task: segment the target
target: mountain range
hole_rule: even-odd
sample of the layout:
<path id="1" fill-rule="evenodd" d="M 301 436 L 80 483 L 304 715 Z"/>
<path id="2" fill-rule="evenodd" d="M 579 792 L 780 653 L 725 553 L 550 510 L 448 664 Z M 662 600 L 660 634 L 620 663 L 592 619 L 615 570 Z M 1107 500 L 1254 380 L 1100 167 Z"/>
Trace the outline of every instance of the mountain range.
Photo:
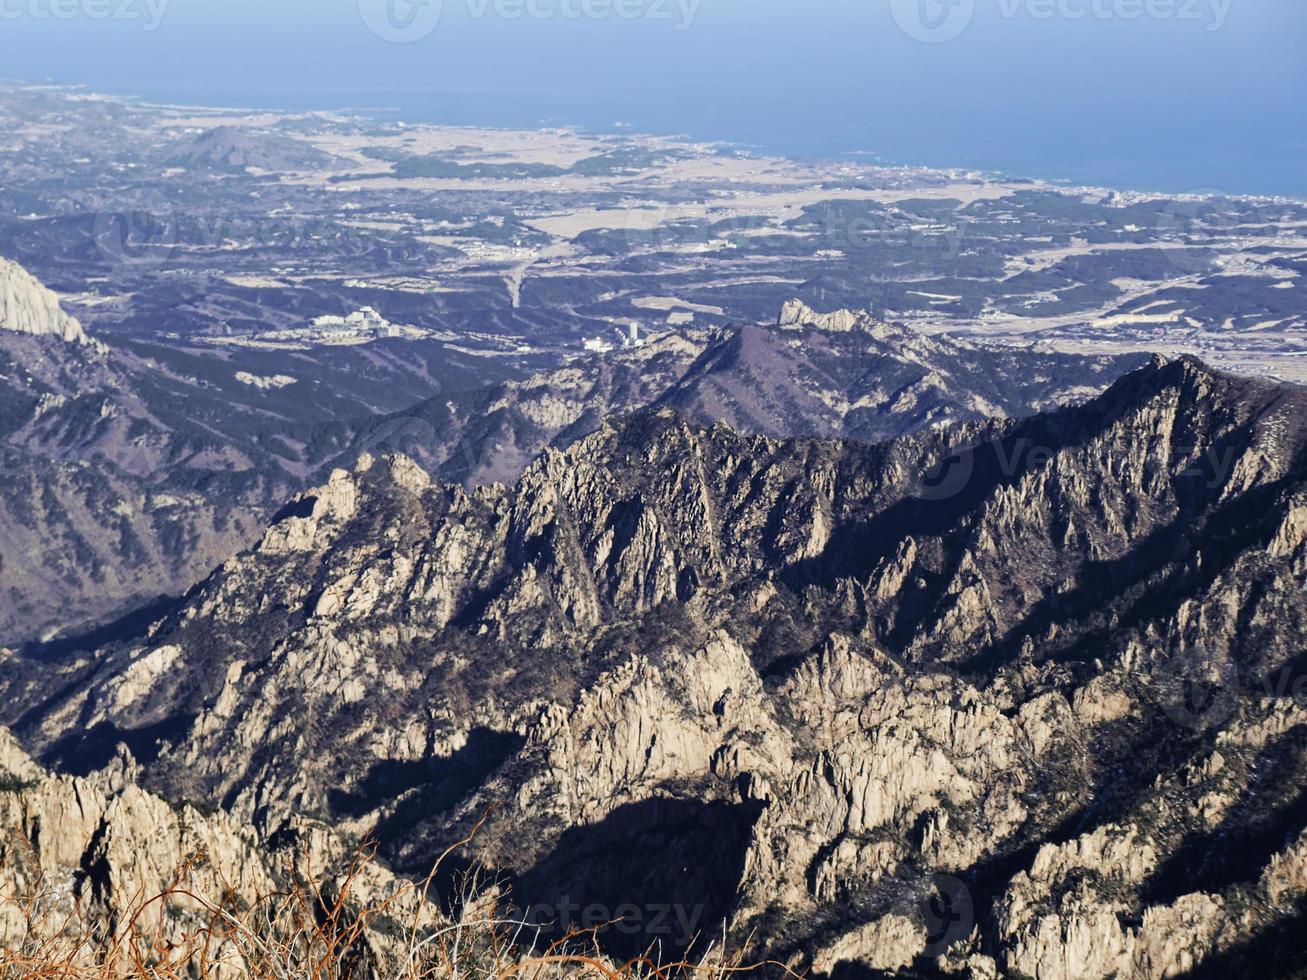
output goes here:
<path id="1" fill-rule="evenodd" d="M 256 541 L 261 525 L 294 493 L 364 453 L 406 452 L 446 480 L 512 483 L 544 447 L 565 444 L 595 428 L 609 414 L 668 404 L 695 418 L 778 435 L 838 434 L 877 440 L 957 419 L 1023 414 L 1099 390 L 1141 359 L 1011 352 L 923 336 L 850 313 L 843 333 L 803 323 L 808 308 L 792 305 L 779 326 L 738 328 L 698 341 L 667 333 L 640 350 L 586 359 L 523 380 L 490 386 L 465 386 L 397 413 L 378 412 L 390 360 L 403 361 L 402 348 L 376 352 L 367 371 L 353 362 L 311 368 L 296 360 L 298 383 L 272 386 L 248 354 L 236 360 L 89 335 L 62 310 L 58 298 L 13 262 L 0 264 L 0 372 L 9 382 L 0 394 L 0 449 L 11 477 L 0 491 L 0 644 L 14 645 L 93 627 L 192 586 L 214 567 Z"/>
<path id="2" fill-rule="evenodd" d="M 800 302 L 791 302 L 775 324 L 739 326 L 713 332 L 699 342 L 676 333 L 661 334 L 639 349 L 579 359 L 560 369 L 450 398 L 430 400 L 362 425 L 338 463 L 348 466 L 361 453 L 403 452 L 443 478 L 465 483 L 513 482 L 544 447 L 562 448 L 599 427 L 608 416 L 667 406 L 699 422 L 724 422 L 741 431 L 783 437 L 826 435 L 874 442 L 957 421 L 1022 416 L 1097 394 L 1118 377 L 1146 362 L 1146 355 L 1090 356 L 988 346 L 946 337 L 931 337 L 854 310 L 820 315 Z"/>
<path id="3" fill-rule="evenodd" d="M 659 405 L 603 421 L 564 448 L 546 448 L 513 486 L 442 484 L 405 455 L 364 456 L 283 507 L 257 544 L 132 633 L 30 649 L 5 662 L 1 720 L 44 763 L 77 776 L 117 765 L 162 799 L 209 801 L 268 841 L 307 816 L 348 835 L 371 834 L 398 873 L 422 875 L 451 844 L 474 880 L 495 882 L 524 915 L 579 906 L 681 909 L 683 929 L 601 930 L 606 955 L 682 954 L 712 934 L 790 968 L 831 976 L 1287 976 L 1307 965 L 1300 940 L 1307 887 L 1307 699 L 1298 697 L 1307 629 L 1307 440 L 1302 389 L 1216 373 L 1195 360 L 1153 359 L 1089 401 L 1022 418 L 978 418 L 878 442 L 752 435 Z M 556 913 L 540 927 L 566 931 Z"/>
<path id="4" fill-rule="evenodd" d="M 794 980 L 1143 980 L 1307 977 L 1307 399 L 1303 341 L 1306 204 L 1223 195 L 1146 193 L 861 161 L 771 158 L 745 148 L 635 132 L 431 126 L 369 109 L 297 112 L 153 104 L 67 86 L 0 83 L 0 976 L 361 980 L 682 980 L 698 974 Z"/>
<path id="5" fill-rule="evenodd" d="M 223 125 L 180 140 L 169 148 L 164 160 L 168 166 L 183 168 L 193 172 L 239 172 L 252 168 L 270 172 L 319 170 L 341 163 L 305 141 L 281 134 Z"/>

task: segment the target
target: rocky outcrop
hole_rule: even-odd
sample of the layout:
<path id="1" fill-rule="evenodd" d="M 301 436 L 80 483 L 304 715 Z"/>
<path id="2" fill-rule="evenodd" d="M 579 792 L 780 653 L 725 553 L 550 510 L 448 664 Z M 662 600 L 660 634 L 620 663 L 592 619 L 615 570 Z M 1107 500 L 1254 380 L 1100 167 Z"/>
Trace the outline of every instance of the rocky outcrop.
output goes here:
<path id="1" fill-rule="evenodd" d="M 777 320 L 777 325 L 783 329 L 798 329 L 809 327 L 832 332 L 849 332 L 858 327 L 860 320 L 858 314 L 850 310 L 839 310 L 824 314 L 817 313 L 801 301 L 796 299 L 785 302 Z M 862 322 L 867 322 L 865 316 Z"/>
<path id="2" fill-rule="evenodd" d="M 307 951 L 316 939 L 323 964 L 331 961 L 327 933 L 304 928 L 294 915 L 339 910 L 343 932 L 366 908 L 371 919 L 351 948 L 347 943 L 334 957 L 383 963 L 403 957 L 404 927 L 428 933 L 441 926 L 442 916 L 411 887 L 323 826 L 297 820 L 274 848 L 227 815 L 191 803 L 169 803 L 133 785 L 138 768 L 125 749 L 108 766 L 87 779 L 49 774 L 23 753 L 7 731 L 0 729 L 0 941 L 12 969 L 20 970 L 29 955 L 47 969 L 58 963 L 71 969 L 104 967 L 112 955 L 128 960 L 136 953 L 148 959 L 166 944 L 181 963 L 207 945 L 206 960 L 223 975 L 238 976 L 258 959 L 257 947 L 275 947 L 279 941 L 295 942 Z"/>
<path id="3" fill-rule="evenodd" d="M 78 321 L 63 311 L 56 296 L 19 265 L 0 256 L 0 330 L 29 335 L 54 337 L 65 342 L 86 345 L 93 344 Z"/>

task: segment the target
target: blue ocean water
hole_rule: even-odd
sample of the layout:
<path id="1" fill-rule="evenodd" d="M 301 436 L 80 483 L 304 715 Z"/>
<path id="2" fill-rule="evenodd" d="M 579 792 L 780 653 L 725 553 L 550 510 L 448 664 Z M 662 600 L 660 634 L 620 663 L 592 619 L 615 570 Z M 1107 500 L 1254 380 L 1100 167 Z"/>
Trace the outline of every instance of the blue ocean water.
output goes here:
<path id="1" fill-rule="evenodd" d="M 383 109 L 408 120 L 498 126 L 572 125 L 604 132 L 617 126 L 746 144 L 776 153 L 982 169 L 1017 175 L 1147 190 L 1307 195 L 1307 5 L 1298 0 L 425 0 L 181 0 L 76 0 L 91 9 L 114 8 L 124 16 L 53 18 L 47 0 L 5 0 L 20 16 L 0 20 L 0 76 L 84 84 L 100 91 L 178 102 L 296 109 L 349 107 Z M 380 26 L 414 24 L 421 37 L 386 40 L 370 27 Z"/>

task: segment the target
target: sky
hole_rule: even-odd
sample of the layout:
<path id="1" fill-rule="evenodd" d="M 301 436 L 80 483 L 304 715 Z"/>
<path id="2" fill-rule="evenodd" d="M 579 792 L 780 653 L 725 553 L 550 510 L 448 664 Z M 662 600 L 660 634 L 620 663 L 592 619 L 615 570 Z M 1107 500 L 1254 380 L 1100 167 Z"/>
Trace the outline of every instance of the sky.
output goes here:
<path id="1" fill-rule="evenodd" d="M 639 130 L 724 140 L 796 156 L 875 158 L 887 162 L 978 168 L 1018 175 L 1150 190 L 1307 195 L 1307 4 L 1300 0 L 424 0 L 94 0 L 0 0 L 0 77 L 78 83 L 106 92 L 172 101 L 282 108 L 385 108 L 409 120 L 505 126 L 568 124 L 603 131 L 625 123 Z"/>

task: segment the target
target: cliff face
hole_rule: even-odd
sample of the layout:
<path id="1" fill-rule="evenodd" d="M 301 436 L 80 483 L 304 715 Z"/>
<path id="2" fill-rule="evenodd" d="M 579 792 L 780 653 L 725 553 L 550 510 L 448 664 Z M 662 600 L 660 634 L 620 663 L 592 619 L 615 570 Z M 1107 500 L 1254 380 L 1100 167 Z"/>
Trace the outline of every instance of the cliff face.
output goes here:
<path id="1" fill-rule="evenodd" d="M 464 859 L 503 873 L 523 910 L 580 906 L 681 909 L 681 929 L 608 930 L 603 940 L 615 953 L 722 932 L 813 970 L 945 970 L 972 976 L 1154 977 L 1288 960 L 1307 893 L 1306 700 L 1294 697 L 1307 630 L 1307 479 L 1302 391 L 1224 376 L 1186 360 L 1149 365 L 1087 404 L 1022 421 L 977 422 L 876 445 L 750 437 L 657 409 L 607 423 L 565 450 L 547 450 L 512 489 L 441 486 L 407 457 L 366 458 L 290 504 L 252 552 L 231 560 L 140 637 L 92 652 L 9 659 L 2 674 L 4 718 L 43 759 L 75 772 L 100 770 L 118 752 L 140 764 L 142 786 L 171 799 L 210 799 L 267 835 L 305 813 L 378 836 L 395 867 L 419 872 L 494 804 L 500 805 Z"/>
<path id="2" fill-rule="evenodd" d="M 78 322 L 63 311 L 56 296 L 16 263 L 0 258 L 0 330 L 36 336 L 51 336 L 67 343 L 87 345 L 92 343 Z"/>

